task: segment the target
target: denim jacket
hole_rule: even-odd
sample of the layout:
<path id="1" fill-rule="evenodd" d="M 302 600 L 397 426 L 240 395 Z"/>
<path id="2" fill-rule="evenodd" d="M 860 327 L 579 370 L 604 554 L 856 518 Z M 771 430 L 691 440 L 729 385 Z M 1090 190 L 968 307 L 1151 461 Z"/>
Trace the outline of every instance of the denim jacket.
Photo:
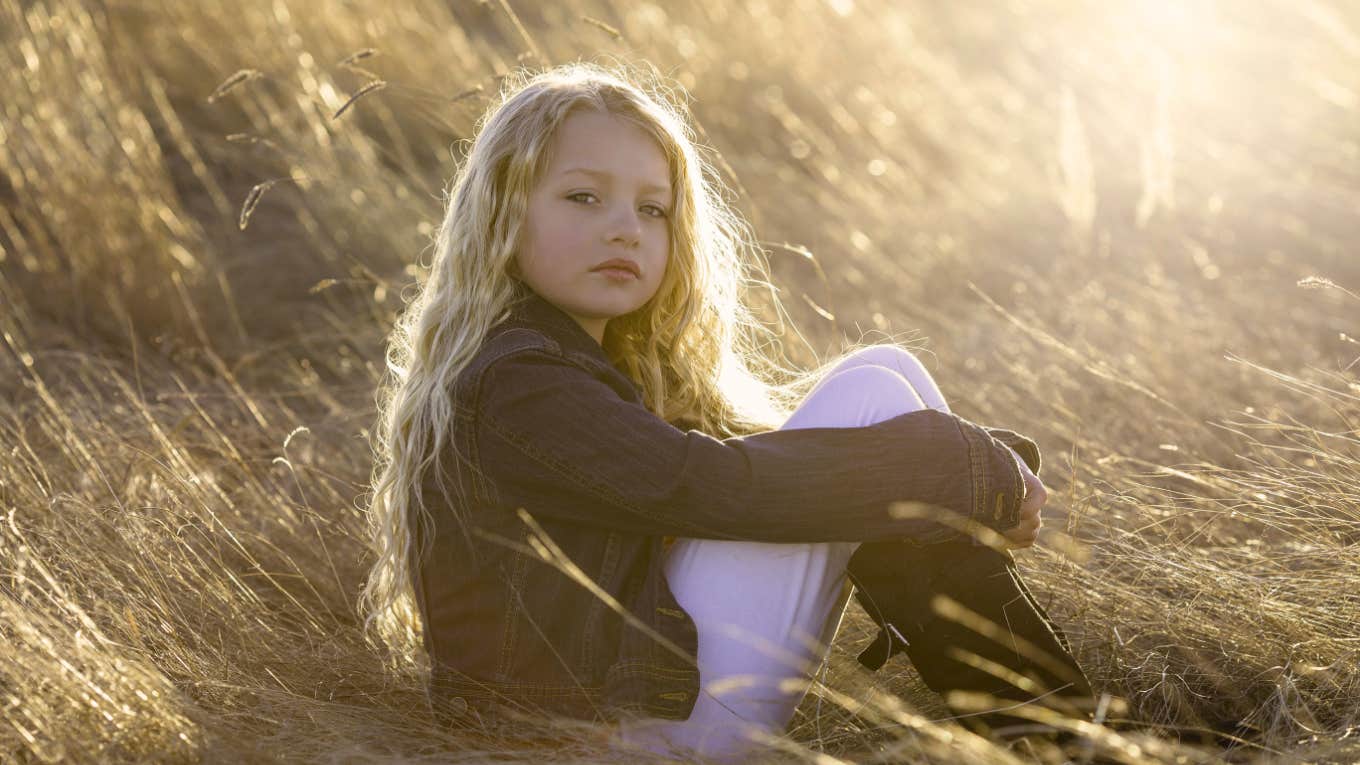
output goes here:
<path id="1" fill-rule="evenodd" d="M 695 623 L 676 601 L 663 574 L 663 537 L 684 537 L 790 543 L 905 539 L 925 543 L 958 537 L 960 532 L 925 518 L 894 518 L 888 508 L 896 501 L 919 501 L 1000 531 L 1016 525 L 1025 484 L 1009 445 L 1038 470 L 1038 449 L 1026 438 L 929 408 L 863 427 L 777 430 L 720 440 L 701 431 L 674 427 L 643 406 L 640 387 L 611 363 L 598 343 L 566 313 L 522 285 L 508 319 L 495 326 L 450 391 L 456 422 L 448 442 L 460 450 L 457 459 L 446 452 L 421 485 L 431 524 L 418 524 L 412 570 L 426 648 L 431 659 L 430 700 L 446 720 L 469 712 L 479 718 L 504 707 L 612 722 L 625 713 L 686 720 L 699 692 Z"/>

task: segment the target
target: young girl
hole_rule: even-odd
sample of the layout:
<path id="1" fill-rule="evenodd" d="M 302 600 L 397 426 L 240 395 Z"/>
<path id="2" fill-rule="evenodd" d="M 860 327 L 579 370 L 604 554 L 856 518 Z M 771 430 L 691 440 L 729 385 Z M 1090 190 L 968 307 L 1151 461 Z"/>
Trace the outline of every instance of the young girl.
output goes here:
<path id="1" fill-rule="evenodd" d="M 1091 692 L 1064 639 L 1021 584 L 1007 549 L 1033 544 L 1045 495 L 1034 442 L 1009 431 L 984 428 L 951 413 L 937 385 L 913 354 L 892 344 L 863 347 L 806 374 L 790 372 L 764 356 L 759 326 L 740 298 L 765 266 L 748 228 L 723 199 L 713 166 L 701 158 L 679 104 L 627 74 L 578 63 L 538 73 L 516 72 L 483 122 L 453 187 L 428 279 L 392 334 L 369 513 L 376 559 L 362 599 L 369 625 L 408 666 L 428 671 L 429 697 L 445 719 L 486 723 L 526 710 L 619 723 L 619 741 L 732 760 L 765 734 L 785 731 L 854 594 L 881 630 L 860 660 L 872 670 L 903 649 L 934 691 L 973 690 L 1072 712 Z M 997 713 L 964 718 L 984 729 L 1015 720 Z"/>

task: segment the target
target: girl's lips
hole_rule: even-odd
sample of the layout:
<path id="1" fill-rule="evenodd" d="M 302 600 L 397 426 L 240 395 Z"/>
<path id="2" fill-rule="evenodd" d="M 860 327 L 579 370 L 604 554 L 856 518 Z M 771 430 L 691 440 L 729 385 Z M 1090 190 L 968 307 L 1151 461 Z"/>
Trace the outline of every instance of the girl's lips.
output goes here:
<path id="1" fill-rule="evenodd" d="M 593 270 L 603 271 L 607 269 L 612 270 L 619 269 L 626 270 L 636 277 L 640 277 L 640 270 L 639 266 L 634 260 L 627 258 L 613 258 L 597 264 Z"/>
<path id="2" fill-rule="evenodd" d="M 617 267 L 607 267 L 605 268 L 596 269 L 592 272 L 602 274 L 612 279 L 625 280 L 633 280 L 638 278 L 632 271 L 625 268 Z"/>

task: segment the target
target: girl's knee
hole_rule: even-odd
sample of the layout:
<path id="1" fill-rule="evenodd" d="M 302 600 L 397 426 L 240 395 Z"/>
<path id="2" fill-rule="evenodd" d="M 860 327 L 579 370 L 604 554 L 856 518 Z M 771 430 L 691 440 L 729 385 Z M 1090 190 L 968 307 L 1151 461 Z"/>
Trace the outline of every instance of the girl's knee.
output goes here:
<path id="1" fill-rule="evenodd" d="M 927 408 L 914 387 L 900 374 L 882 366 L 867 364 L 837 371 L 824 378 L 784 425 L 785 428 L 828 427 L 852 427 L 868 425 L 902 414 Z"/>
<path id="2" fill-rule="evenodd" d="M 919 373 L 926 373 L 924 365 L 912 350 L 888 342 L 857 348 L 846 355 L 836 369 L 847 368 L 863 365 L 871 365 L 883 367 L 896 371 L 911 381 Z"/>
<path id="3" fill-rule="evenodd" d="M 903 401 L 923 405 L 918 394 L 908 380 L 900 374 L 885 366 L 870 364 L 864 364 L 838 370 L 827 376 L 818 387 L 822 390 L 834 387 L 837 400 Z"/>
<path id="4" fill-rule="evenodd" d="M 908 349 L 894 344 L 877 344 L 857 349 L 851 352 L 835 367 L 836 371 L 867 366 L 878 366 L 892 371 L 902 376 L 916 392 L 925 405 L 946 412 L 950 411 L 943 394 L 933 377 L 915 353 Z"/>

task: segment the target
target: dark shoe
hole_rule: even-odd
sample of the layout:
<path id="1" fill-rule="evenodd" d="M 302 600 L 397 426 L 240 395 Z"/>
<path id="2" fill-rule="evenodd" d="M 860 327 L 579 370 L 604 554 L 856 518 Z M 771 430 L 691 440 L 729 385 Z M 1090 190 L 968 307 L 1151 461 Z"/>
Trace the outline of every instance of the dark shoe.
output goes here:
<path id="1" fill-rule="evenodd" d="M 855 597 L 880 627 L 878 638 L 858 657 L 862 664 L 873 671 L 898 652 L 906 652 L 927 686 L 940 695 L 966 728 L 1001 739 L 1021 735 L 1046 727 L 1024 716 L 1007 714 L 1001 708 L 1022 705 L 1089 720 L 1095 698 L 1088 680 L 1075 660 L 1065 635 L 1042 609 L 1021 580 L 1011 554 L 961 540 L 921 546 L 908 542 L 871 542 L 860 545 L 847 570 L 856 587 Z M 994 703 L 980 703 L 989 696 Z"/>

